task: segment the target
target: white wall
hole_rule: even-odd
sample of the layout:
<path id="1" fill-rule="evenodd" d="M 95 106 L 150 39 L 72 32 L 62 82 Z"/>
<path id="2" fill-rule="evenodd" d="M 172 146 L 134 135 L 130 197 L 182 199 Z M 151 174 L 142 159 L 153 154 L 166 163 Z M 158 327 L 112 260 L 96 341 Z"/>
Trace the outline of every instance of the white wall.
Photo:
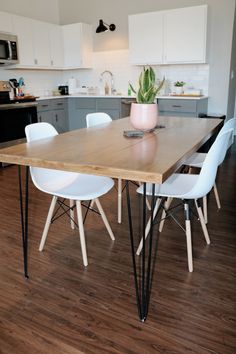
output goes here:
<path id="1" fill-rule="evenodd" d="M 59 24 L 59 15 L 58 0 L 4 0 L 0 0 L 0 11 L 7 12 L 14 14 L 23 16 L 40 20 L 47 22 Z"/>

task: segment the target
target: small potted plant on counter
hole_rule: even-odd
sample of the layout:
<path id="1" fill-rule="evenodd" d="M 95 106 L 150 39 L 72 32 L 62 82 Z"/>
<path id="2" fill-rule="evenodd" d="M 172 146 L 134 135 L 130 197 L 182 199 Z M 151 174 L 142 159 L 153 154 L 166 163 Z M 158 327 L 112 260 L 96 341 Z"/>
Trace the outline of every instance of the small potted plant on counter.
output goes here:
<path id="1" fill-rule="evenodd" d="M 185 84 L 185 82 L 181 81 L 178 81 L 174 82 L 174 93 L 177 95 L 179 95 L 183 93 L 184 91 L 183 92 L 183 87 Z"/>
<path id="2" fill-rule="evenodd" d="M 136 103 L 132 103 L 131 108 L 130 117 L 131 123 L 134 128 L 142 130 L 149 130 L 154 128 L 157 124 L 158 111 L 157 107 L 156 96 L 163 86 L 165 81 L 165 77 L 157 87 L 155 80 L 155 73 L 152 67 L 144 67 L 139 77 L 139 86 L 136 91 L 130 83 L 130 88 L 136 95 Z"/>

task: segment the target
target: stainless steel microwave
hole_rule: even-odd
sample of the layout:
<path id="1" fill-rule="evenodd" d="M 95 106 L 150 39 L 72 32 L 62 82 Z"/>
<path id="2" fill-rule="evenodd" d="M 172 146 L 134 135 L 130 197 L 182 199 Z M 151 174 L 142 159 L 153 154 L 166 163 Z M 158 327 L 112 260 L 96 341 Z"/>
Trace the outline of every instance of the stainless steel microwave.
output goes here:
<path id="1" fill-rule="evenodd" d="M 4 33 L 0 32 L 0 66 L 4 65 L 8 65 L 15 64 L 19 62 L 18 57 L 18 49 L 17 36 L 9 33 Z"/>

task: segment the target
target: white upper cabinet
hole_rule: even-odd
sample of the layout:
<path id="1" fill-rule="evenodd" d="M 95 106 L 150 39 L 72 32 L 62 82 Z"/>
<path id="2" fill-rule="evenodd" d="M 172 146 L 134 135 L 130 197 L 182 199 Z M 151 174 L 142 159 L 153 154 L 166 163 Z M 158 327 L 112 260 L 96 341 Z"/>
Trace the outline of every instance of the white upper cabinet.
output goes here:
<path id="1" fill-rule="evenodd" d="M 34 62 L 36 66 L 44 68 L 45 67 L 47 68 L 51 66 L 51 58 L 50 43 L 50 39 L 49 32 L 50 24 L 35 20 L 32 20 L 33 39 L 34 53 Z"/>
<path id="2" fill-rule="evenodd" d="M 50 69 L 63 69 L 63 39 L 61 26 L 56 25 L 15 15 L 12 16 L 13 22 L 13 31 L 18 37 L 18 42 L 19 64 L 15 66 L 21 68 Z"/>
<path id="3" fill-rule="evenodd" d="M 8 13 L 2 12 L 0 12 L 0 32 L 8 32 L 12 33 L 13 31 L 12 19 L 12 15 Z"/>
<path id="4" fill-rule="evenodd" d="M 206 60 L 206 45 L 207 5 L 191 7 L 167 11 L 165 15 L 165 31 L 164 35 L 165 51 L 165 55 L 164 62 L 168 64 L 171 63 L 204 63 Z"/>
<path id="5" fill-rule="evenodd" d="M 64 64 L 63 39 L 63 35 L 61 26 L 51 24 L 49 28 L 50 47 L 51 65 L 52 68 L 56 68 L 60 69 L 63 68 Z"/>
<path id="6" fill-rule="evenodd" d="M 87 24 L 81 23 L 76 23 L 62 26 L 63 28 L 64 50 L 64 67 L 68 69 L 79 68 L 92 68 L 92 26 Z"/>
<path id="7" fill-rule="evenodd" d="M 19 64 L 13 66 L 14 68 L 55 69 L 65 69 L 88 68 L 92 68 L 92 53 L 93 47 L 92 30 L 92 26 L 87 24 L 79 23 L 61 26 L 36 20 L 29 18 L 16 15 L 12 15 L 4 12 L 0 12 L 0 31 L 5 32 L 11 32 L 17 35 L 18 41 Z"/>
<path id="8" fill-rule="evenodd" d="M 206 42 L 207 20 L 207 5 L 197 6 L 177 9 L 129 16 L 129 39 L 130 59 L 132 64 L 167 64 L 190 63 L 206 63 Z"/>
<path id="9" fill-rule="evenodd" d="M 133 15 L 129 16 L 129 43 L 130 59 L 132 64 L 161 64 L 163 61 L 163 12 L 156 12 L 152 13 L 148 13 Z"/>
<path id="10" fill-rule="evenodd" d="M 31 67 L 35 66 L 35 60 L 33 42 L 32 19 L 14 15 L 13 16 L 13 33 L 17 35 L 18 37 L 18 45 L 19 63 L 20 64 L 15 67 Z"/>

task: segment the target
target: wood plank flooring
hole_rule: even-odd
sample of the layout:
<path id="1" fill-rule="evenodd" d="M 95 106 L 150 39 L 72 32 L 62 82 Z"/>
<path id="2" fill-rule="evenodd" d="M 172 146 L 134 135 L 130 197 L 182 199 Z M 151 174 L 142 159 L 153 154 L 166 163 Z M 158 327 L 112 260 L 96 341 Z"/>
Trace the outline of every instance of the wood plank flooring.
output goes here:
<path id="1" fill-rule="evenodd" d="M 38 248 L 50 201 L 50 197 L 38 191 L 30 184 L 30 204 L 29 227 L 30 232 L 29 255 L 29 269 L 30 277 L 27 281 L 23 275 L 17 176 L 17 166 L 11 166 L 0 170 L 0 192 L 1 197 L 0 220 L 1 224 L 0 243 L 0 354 L 38 354 L 53 353 L 57 354 L 102 353 L 146 354 L 153 353 L 204 353 L 236 354 L 236 220 L 235 216 L 236 190 L 235 186 L 236 174 L 236 144 L 227 156 L 219 171 L 217 183 L 223 208 L 218 212 L 213 194 L 209 197 L 209 220 L 208 227 L 211 239 L 211 245 L 207 246 L 199 224 L 195 218 L 193 225 L 193 245 L 194 271 L 191 275 L 187 269 L 186 244 L 184 234 L 171 219 L 166 223 L 160 239 L 148 319 L 145 323 L 139 322 L 136 306 L 130 251 L 125 196 L 123 203 L 124 219 L 121 225 L 117 225 L 117 194 L 115 190 L 100 199 L 111 223 L 116 238 L 115 243 L 111 241 L 99 217 L 92 214 L 88 216 L 85 226 L 89 265 L 86 269 L 83 267 L 78 233 L 70 229 L 70 225 L 66 218 L 60 219 L 51 226 L 44 251 L 40 253 Z M 135 207 L 133 212 L 136 219 L 140 217 L 139 207 Z M 137 198 L 133 185 L 132 198 Z"/>

